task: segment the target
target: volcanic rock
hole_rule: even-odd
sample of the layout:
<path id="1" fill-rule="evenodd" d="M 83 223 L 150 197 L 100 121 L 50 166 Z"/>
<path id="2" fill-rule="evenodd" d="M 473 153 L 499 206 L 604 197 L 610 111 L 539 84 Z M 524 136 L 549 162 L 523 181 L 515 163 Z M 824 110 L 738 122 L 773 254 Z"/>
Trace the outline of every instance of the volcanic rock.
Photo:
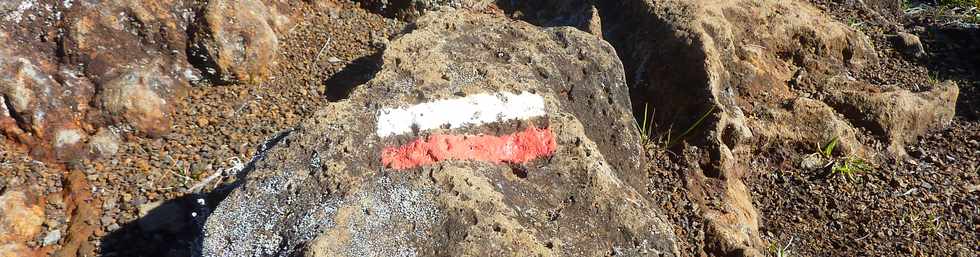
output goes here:
<path id="1" fill-rule="evenodd" d="M 206 220 L 202 242 L 202 256 L 322 256 L 397 255 L 401 256 L 520 255 L 596 256 L 601 255 L 678 255 L 673 233 L 658 207 L 644 195 L 646 179 L 638 133 L 630 108 L 623 70 L 613 48 L 593 35 L 568 27 L 543 29 L 503 17 L 466 11 L 450 12 L 435 11 L 422 16 L 410 32 L 391 41 L 382 58 L 383 65 L 372 80 L 354 89 L 349 98 L 326 106 L 293 130 L 281 133 L 267 143 L 273 147 L 259 154 L 237 186 Z M 460 105 L 468 103 L 495 111 L 500 106 L 518 106 L 541 111 L 529 117 L 507 118 L 526 109 L 512 108 L 489 118 L 478 112 L 455 115 L 456 108 L 431 109 L 407 120 L 387 119 L 408 109 Z M 522 146 L 515 148 L 490 149 L 497 139 Z M 479 105 L 485 99 L 505 99 L 494 104 Z M 449 117 L 460 117 L 470 122 L 457 123 Z M 448 123 L 431 122 L 446 118 Z M 425 152 L 412 152 L 427 147 Z"/>
<path id="2" fill-rule="evenodd" d="M 623 58 L 636 107 L 648 105 L 657 116 L 651 117 L 656 134 L 670 133 L 669 128 L 689 128 L 683 145 L 686 165 L 693 171 L 686 172 L 692 199 L 706 199 L 701 202 L 706 220 L 706 251 L 720 255 L 761 255 L 767 244 L 761 240 L 758 230 L 759 219 L 742 179 L 753 172 L 753 157 L 776 144 L 786 149 L 802 149 L 801 157 L 836 139 L 841 143 L 834 155 L 863 158 L 873 162 L 904 156 L 904 144 L 928 130 L 944 127 L 951 119 L 958 90 L 954 84 L 929 85 L 930 91 L 921 92 L 893 89 L 856 79 L 849 74 L 877 65 L 878 55 L 866 36 L 848 26 L 835 21 L 806 1 L 742 0 L 657 1 L 631 0 L 598 3 L 606 38 L 613 43 Z M 887 151 L 882 153 L 875 150 L 877 145 L 887 145 Z"/>
<path id="3" fill-rule="evenodd" d="M 115 119 L 124 119 L 141 131 L 153 135 L 162 135 L 169 132 L 174 105 L 170 102 L 175 101 L 174 97 L 179 89 L 186 86 L 185 82 L 168 75 L 162 72 L 163 68 L 156 62 L 143 65 L 135 65 L 131 67 L 119 67 L 125 69 L 119 76 L 102 84 L 102 91 L 100 97 L 104 110 Z"/>
<path id="4" fill-rule="evenodd" d="M 414 20 L 426 13 L 432 11 L 447 8 L 455 9 L 482 10 L 493 5 L 495 1 L 489 0 L 366 0 L 361 2 L 369 8 L 379 12 L 409 20 Z"/>
<path id="5" fill-rule="evenodd" d="M 217 0 L 208 2 L 203 11 L 203 18 L 199 22 L 198 27 L 193 30 L 192 46 L 195 53 L 192 57 L 197 60 L 206 73 L 218 82 L 259 81 L 269 76 L 271 67 L 275 65 L 277 52 L 279 48 L 279 34 L 284 34 L 292 23 L 292 10 L 287 3 L 274 0 L 265 1 L 255 0 Z"/>
<path id="6" fill-rule="evenodd" d="M 905 32 L 897 32 L 897 34 L 893 39 L 898 48 L 902 50 L 906 54 L 914 58 L 924 58 L 927 54 L 921 41 L 919 37 L 913 34 Z"/>
<path id="7" fill-rule="evenodd" d="M 33 250 L 28 247 L 27 243 L 31 241 L 41 233 L 43 223 L 45 218 L 44 214 L 43 199 L 32 195 L 23 191 L 8 189 L 0 197 L 0 257 L 29 256 L 34 255 Z"/>
<path id="8" fill-rule="evenodd" d="M 0 71 L 3 75 L 2 91 L 4 106 L 0 112 L 0 125 L 4 134 L 30 147 L 35 158 L 68 160 L 87 156 L 85 139 L 99 127 L 125 122 L 150 135 L 164 134 L 170 129 L 168 117 L 183 87 L 198 77 L 185 58 L 186 29 L 194 14 L 191 3 L 177 0 L 153 1 L 130 1 L 17 1 L 17 11 L 0 21 L 0 43 L 7 46 L 0 51 Z M 102 113 L 103 108 L 112 109 Z"/>

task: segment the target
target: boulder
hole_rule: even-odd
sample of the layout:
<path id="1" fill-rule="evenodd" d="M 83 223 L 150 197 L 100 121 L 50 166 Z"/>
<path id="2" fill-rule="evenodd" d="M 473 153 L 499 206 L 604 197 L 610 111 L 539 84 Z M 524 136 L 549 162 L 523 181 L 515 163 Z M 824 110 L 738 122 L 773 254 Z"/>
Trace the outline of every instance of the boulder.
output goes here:
<path id="1" fill-rule="evenodd" d="M 156 1 L 123 0 L 95 2 L 89 1 L 19 1 L 14 1 L 16 12 L 9 13 L 0 23 L 0 43 L 8 47 L 0 49 L 0 90 L 3 106 L 0 111 L 0 131 L 30 148 L 34 157 L 42 160 L 57 159 L 63 161 L 88 157 L 87 138 L 99 128 L 118 123 L 128 123 L 149 135 L 162 135 L 170 129 L 168 119 L 175 103 L 184 87 L 199 76 L 186 59 L 186 31 L 195 13 L 192 1 L 170 0 Z"/>
<path id="2" fill-rule="evenodd" d="M 755 171 L 752 157 L 778 144 L 801 150 L 799 157 L 812 153 L 835 138 L 839 138 L 841 147 L 834 155 L 863 157 L 872 163 L 903 156 L 904 144 L 927 131 L 945 126 L 952 117 L 957 90 L 955 85 L 930 85 L 931 91 L 915 92 L 859 80 L 848 74 L 878 65 L 878 55 L 867 36 L 831 18 L 806 1 L 744 0 L 673 0 L 665 1 L 632 0 L 598 2 L 605 38 L 614 44 L 624 62 L 635 106 L 649 106 L 656 135 L 687 128 L 678 150 L 684 153 L 683 161 L 690 171 L 685 173 L 692 199 L 700 199 L 706 221 L 706 251 L 718 255 L 761 255 L 767 246 L 758 233 L 759 216 L 741 179 Z M 876 145 L 887 145 L 887 151 L 878 152 Z"/>
<path id="3" fill-rule="evenodd" d="M 272 68 L 276 63 L 279 46 L 279 36 L 288 32 L 296 14 L 289 2 L 274 0 L 263 1 L 257 0 L 210 0 L 202 11 L 203 16 L 192 30 L 192 58 L 205 73 L 216 82 L 241 82 L 260 81 L 269 76 Z"/>
<path id="4" fill-rule="evenodd" d="M 94 94 L 95 86 L 72 69 L 61 67 L 51 60 L 48 55 L 41 51 L 31 51 L 32 47 L 16 35 L 0 32 L 0 44 L 7 46 L 0 50 L 0 105 L 0 132 L 32 148 L 34 154 L 42 159 L 52 158 L 67 159 L 79 156 L 77 149 L 83 145 L 81 139 L 85 137 L 85 133 L 82 129 L 86 113 L 92 108 L 88 105 Z"/>
<path id="5" fill-rule="evenodd" d="M 120 67 L 121 74 L 101 84 L 102 91 L 99 97 L 103 109 L 115 120 L 127 122 L 148 135 L 157 136 L 168 133 L 171 128 L 175 97 L 181 89 L 187 86 L 184 81 L 177 79 L 161 71 L 165 68 L 158 63 L 152 63 L 142 64 L 137 63 Z"/>
<path id="6" fill-rule="evenodd" d="M 899 49 L 905 54 L 916 59 L 921 59 L 927 56 L 927 54 L 921 41 L 919 37 L 913 34 L 899 31 L 893 39 L 897 49 Z"/>
<path id="7" fill-rule="evenodd" d="M 435 11 L 421 17 L 412 31 L 391 41 L 383 54 L 381 70 L 368 82 L 356 88 L 347 99 L 329 104 L 294 129 L 283 133 L 268 143 L 273 147 L 259 154 L 233 191 L 221 201 L 205 222 L 201 256 L 358 256 L 562 255 L 567 256 L 628 255 L 676 256 L 675 236 L 658 206 L 646 196 L 646 172 L 642 169 L 644 160 L 621 65 L 612 47 L 594 36 L 569 27 L 543 29 L 499 16 L 465 11 L 451 12 Z"/>
<path id="8" fill-rule="evenodd" d="M 8 189 L 0 195 L 0 257 L 29 256 L 39 256 L 27 244 L 35 239 L 42 231 L 42 225 L 45 219 L 44 212 L 43 199 L 27 192 L 19 190 Z"/>

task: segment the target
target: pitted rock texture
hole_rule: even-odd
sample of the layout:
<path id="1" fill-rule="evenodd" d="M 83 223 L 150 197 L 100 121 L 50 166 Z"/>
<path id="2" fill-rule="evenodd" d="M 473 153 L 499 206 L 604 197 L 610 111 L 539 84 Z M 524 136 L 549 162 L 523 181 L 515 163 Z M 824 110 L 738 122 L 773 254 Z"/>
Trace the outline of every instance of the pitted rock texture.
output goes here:
<path id="1" fill-rule="evenodd" d="M 279 37 L 287 32 L 293 23 L 293 19 L 299 4 L 288 1 L 274 0 L 263 1 L 257 0 L 218 0 L 208 1 L 202 12 L 203 16 L 193 31 L 192 47 L 193 56 L 206 74 L 218 82 L 260 81 L 268 77 L 276 62 L 276 54 L 280 44 Z"/>
<path id="2" fill-rule="evenodd" d="M 419 19 L 414 30 L 392 41 L 383 54 L 381 69 L 372 80 L 356 88 L 348 99 L 331 104 L 277 140 L 275 146 L 258 157 L 238 187 L 223 200 L 205 222 L 202 256 L 302 255 L 307 256 L 524 256 L 677 255 L 673 232 L 659 209 L 644 196 L 646 175 L 643 171 L 638 132 L 633 122 L 622 67 L 611 46 L 592 35 L 568 27 L 544 29 L 498 16 L 465 12 L 430 12 Z M 557 148 L 553 155 L 522 164 L 499 164 L 477 161 L 445 160 L 435 164 L 400 171 L 381 165 L 381 149 L 438 133 L 500 135 L 530 127 L 546 127 L 554 132 Z M 502 121 L 485 125 L 452 130 L 441 128 L 382 138 L 375 133 L 376 115 L 381 109 L 494 92 L 531 93 L 544 97 L 546 115 L 537 119 Z"/>
<path id="3" fill-rule="evenodd" d="M 937 83 L 916 91 L 889 85 L 875 85 L 855 78 L 851 73 L 879 65 L 877 53 L 866 36 L 846 25 L 834 21 L 807 2 L 795 0 L 667 1 L 634 0 L 630 1 L 598 3 L 606 38 L 615 44 L 626 65 L 635 105 L 641 110 L 647 103 L 656 115 L 652 117 L 657 133 L 670 133 L 670 129 L 692 127 L 694 132 L 684 139 L 685 161 L 692 171 L 687 173 L 692 199 L 703 199 L 708 251 L 718 254 L 760 255 L 767 246 L 760 238 L 758 231 L 759 218 L 741 178 L 753 171 L 749 157 L 775 147 L 800 151 L 800 157 L 837 138 L 841 142 L 834 154 L 838 156 L 857 156 L 874 162 L 905 157 L 904 145 L 927 131 L 947 125 L 953 117 L 958 88 L 953 83 Z M 704 123 L 697 123 L 698 117 L 708 117 Z"/>

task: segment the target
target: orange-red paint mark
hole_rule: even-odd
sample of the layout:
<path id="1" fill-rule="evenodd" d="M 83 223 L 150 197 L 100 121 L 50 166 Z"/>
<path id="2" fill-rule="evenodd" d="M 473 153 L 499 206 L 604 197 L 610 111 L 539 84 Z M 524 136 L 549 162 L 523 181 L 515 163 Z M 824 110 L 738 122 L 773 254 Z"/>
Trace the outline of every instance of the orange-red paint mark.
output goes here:
<path id="1" fill-rule="evenodd" d="M 382 152 L 382 164 L 388 167 L 396 169 L 408 169 L 431 164 L 445 160 L 475 160 L 496 163 L 524 163 L 540 157 L 549 156 L 553 154 L 556 148 L 555 138 L 549 128 L 542 128 L 530 127 L 523 131 L 501 136 L 477 135 L 434 134 L 397 147 L 386 147 Z"/>

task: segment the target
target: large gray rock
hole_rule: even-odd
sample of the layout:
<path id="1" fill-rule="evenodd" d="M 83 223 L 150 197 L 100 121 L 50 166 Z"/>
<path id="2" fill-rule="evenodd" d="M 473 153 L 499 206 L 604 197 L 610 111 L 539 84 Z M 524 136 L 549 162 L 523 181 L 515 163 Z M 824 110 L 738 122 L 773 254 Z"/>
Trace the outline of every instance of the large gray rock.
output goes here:
<path id="1" fill-rule="evenodd" d="M 425 14 L 411 32 L 392 41 L 382 57 L 383 65 L 373 80 L 355 89 L 349 99 L 330 104 L 283 137 L 269 150 L 261 154 L 238 187 L 223 200 L 205 222 L 202 256 L 494 256 L 558 255 L 563 256 L 631 255 L 677 255 L 673 231 L 656 205 L 644 196 L 646 180 L 638 134 L 631 113 L 622 66 L 611 46 L 592 35 L 568 27 L 543 29 L 497 16 L 466 12 Z M 553 152 L 525 163 L 446 160 L 415 168 L 397 169 L 383 163 L 381 152 L 388 147 L 404 145 L 418 138 L 436 138 L 440 134 L 460 133 L 493 136 L 524 130 L 532 126 L 553 132 Z M 540 95 L 545 115 L 525 120 L 498 120 L 488 125 L 449 126 L 428 130 L 417 121 L 413 132 L 392 136 L 376 133 L 380 111 L 443 99 L 457 99 L 480 94 L 497 95 L 503 93 Z M 435 158 L 439 153 L 429 152 L 419 158 Z"/>

